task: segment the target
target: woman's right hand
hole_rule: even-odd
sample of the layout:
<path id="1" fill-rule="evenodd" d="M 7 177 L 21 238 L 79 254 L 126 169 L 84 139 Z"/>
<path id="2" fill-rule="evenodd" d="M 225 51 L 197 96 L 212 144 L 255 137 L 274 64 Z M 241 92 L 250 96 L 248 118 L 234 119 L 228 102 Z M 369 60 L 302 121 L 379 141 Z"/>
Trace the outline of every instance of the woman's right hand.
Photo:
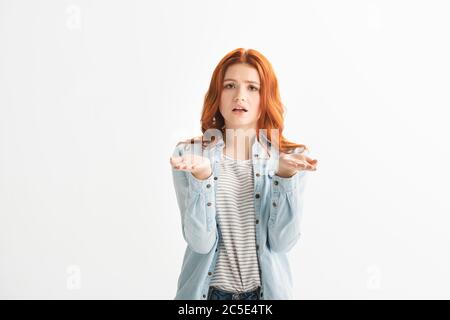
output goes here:
<path id="1" fill-rule="evenodd" d="M 204 180 L 211 176 L 212 172 L 210 161 L 207 157 L 197 156 L 199 155 L 192 154 L 186 153 L 188 154 L 178 157 L 171 157 L 170 160 L 173 169 L 191 172 L 194 177 L 200 180 Z"/>

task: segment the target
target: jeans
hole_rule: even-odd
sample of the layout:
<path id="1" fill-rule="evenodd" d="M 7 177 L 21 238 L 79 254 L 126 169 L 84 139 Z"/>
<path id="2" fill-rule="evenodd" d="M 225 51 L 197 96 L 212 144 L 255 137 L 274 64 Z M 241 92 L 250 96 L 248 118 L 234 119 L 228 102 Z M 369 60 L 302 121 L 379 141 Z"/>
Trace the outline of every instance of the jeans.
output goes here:
<path id="1" fill-rule="evenodd" d="M 259 300 L 260 288 L 261 287 L 259 287 L 253 291 L 243 292 L 238 293 L 219 290 L 219 289 L 212 286 L 209 289 L 208 296 L 207 300 Z"/>

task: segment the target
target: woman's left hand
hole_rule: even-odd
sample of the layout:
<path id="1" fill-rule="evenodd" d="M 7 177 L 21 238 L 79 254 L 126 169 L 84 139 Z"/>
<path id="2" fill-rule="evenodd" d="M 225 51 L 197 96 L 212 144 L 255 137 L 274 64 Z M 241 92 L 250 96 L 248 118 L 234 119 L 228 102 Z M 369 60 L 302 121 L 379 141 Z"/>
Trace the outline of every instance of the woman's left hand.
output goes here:
<path id="1" fill-rule="evenodd" d="M 317 170 L 317 163 L 318 163 L 317 159 L 313 159 L 305 155 L 297 153 L 288 154 L 286 153 L 280 153 L 279 160 L 279 165 L 278 170 L 276 174 L 282 177 L 290 177 L 294 175 L 298 171 L 304 170 L 315 171 Z"/>

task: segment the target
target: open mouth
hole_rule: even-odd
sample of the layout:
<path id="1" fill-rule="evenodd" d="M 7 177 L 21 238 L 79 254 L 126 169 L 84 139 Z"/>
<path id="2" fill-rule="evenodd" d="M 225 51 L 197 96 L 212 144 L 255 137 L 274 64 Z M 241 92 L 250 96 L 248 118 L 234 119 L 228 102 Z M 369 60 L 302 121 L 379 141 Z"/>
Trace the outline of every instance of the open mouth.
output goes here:
<path id="1" fill-rule="evenodd" d="M 238 107 L 240 108 L 235 108 L 231 111 L 236 112 L 248 112 L 248 110 L 244 108 L 242 108 Z"/>

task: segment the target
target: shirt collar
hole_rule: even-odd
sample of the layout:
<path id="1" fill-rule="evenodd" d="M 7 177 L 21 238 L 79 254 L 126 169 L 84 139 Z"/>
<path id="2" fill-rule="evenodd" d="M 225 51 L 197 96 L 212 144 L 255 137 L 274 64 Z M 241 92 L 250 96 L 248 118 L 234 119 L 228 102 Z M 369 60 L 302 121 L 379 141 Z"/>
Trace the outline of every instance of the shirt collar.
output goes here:
<path id="1" fill-rule="evenodd" d="M 278 153 L 275 147 L 272 147 L 272 145 L 263 131 L 260 131 L 259 137 L 259 141 L 255 138 L 252 145 L 252 157 L 262 159 L 269 159 L 271 154 L 275 155 Z M 219 135 L 217 143 L 213 144 L 213 149 L 216 149 L 222 152 L 224 145 L 225 147 L 225 142 L 222 135 Z"/>

